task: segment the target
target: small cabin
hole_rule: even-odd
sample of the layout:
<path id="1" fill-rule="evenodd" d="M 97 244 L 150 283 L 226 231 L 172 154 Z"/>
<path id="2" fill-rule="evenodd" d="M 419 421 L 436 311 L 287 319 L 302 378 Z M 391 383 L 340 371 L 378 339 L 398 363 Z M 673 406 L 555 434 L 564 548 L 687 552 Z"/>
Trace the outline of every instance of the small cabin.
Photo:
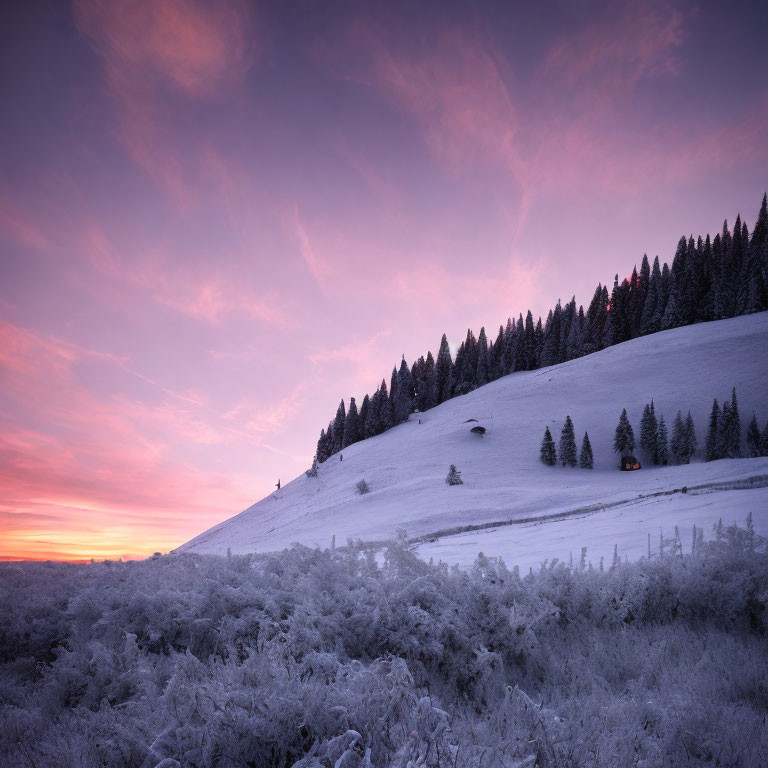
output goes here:
<path id="1" fill-rule="evenodd" d="M 641 469 L 641 465 L 637 458 L 633 456 L 625 456 L 621 458 L 620 467 L 621 471 L 632 471 Z"/>

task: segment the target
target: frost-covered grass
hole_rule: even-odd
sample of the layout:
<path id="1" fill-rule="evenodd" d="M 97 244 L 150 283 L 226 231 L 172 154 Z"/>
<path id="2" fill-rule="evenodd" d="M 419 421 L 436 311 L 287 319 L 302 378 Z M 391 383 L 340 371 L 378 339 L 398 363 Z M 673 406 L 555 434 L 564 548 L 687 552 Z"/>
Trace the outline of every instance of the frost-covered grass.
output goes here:
<path id="1" fill-rule="evenodd" d="M 557 565 L 525 576 L 482 558 L 471 572 L 426 564 L 398 542 L 389 547 L 381 567 L 372 554 L 352 546 L 336 551 L 296 547 L 275 555 L 213 556 L 177 555 L 124 564 L 7 564 L 0 569 L 0 764 L 12 766 L 163 766 L 290 766 L 336 768 L 430 766 L 758 766 L 768 764 L 768 556 L 760 539 L 732 527 L 686 556 L 670 555 L 617 566 L 605 572 Z"/>

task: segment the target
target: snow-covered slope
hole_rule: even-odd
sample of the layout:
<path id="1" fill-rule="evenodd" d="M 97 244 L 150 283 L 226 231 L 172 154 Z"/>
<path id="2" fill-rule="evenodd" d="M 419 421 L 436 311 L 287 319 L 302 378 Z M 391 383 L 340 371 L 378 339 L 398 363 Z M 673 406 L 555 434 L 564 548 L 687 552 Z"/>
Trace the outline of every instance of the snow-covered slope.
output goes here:
<path id="1" fill-rule="evenodd" d="M 421 553 L 466 565 L 481 550 L 490 555 L 503 555 L 508 564 L 577 554 L 583 545 L 598 541 L 589 558 L 612 554 L 614 541 L 630 556 L 643 552 L 648 531 L 657 545 L 661 521 L 670 536 L 676 523 L 709 526 L 718 518 L 742 521 L 748 509 L 753 511 L 757 531 L 768 535 L 768 487 L 725 491 L 722 486 L 746 478 L 768 476 L 768 458 L 729 460 L 663 468 L 647 466 L 639 472 L 619 472 L 611 444 L 621 408 L 626 407 L 638 438 L 642 406 L 653 397 L 657 416 L 664 415 L 670 430 L 677 409 L 692 411 L 702 448 L 713 397 L 723 401 L 736 386 L 743 428 L 755 410 L 762 429 L 768 414 L 768 312 L 677 329 L 624 343 L 584 358 L 535 371 L 515 373 L 437 407 L 375 438 L 357 443 L 320 465 L 318 478 L 300 477 L 236 516 L 203 533 L 176 550 L 203 553 L 273 551 L 298 543 L 328 547 L 334 535 L 340 545 L 349 537 L 373 542 L 393 537 L 402 528 L 411 537 L 427 537 Z M 595 459 L 594 471 L 543 466 L 538 460 L 541 437 L 547 424 L 557 442 L 566 414 L 572 416 L 579 446 L 585 429 L 589 432 Z M 705 495 L 648 496 L 657 492 L 716 483 Z M 566 521 L 540 523 L 534 527 L 513 522 L 583 510 Z M 444 481 L 451 462 L 462 472 L 464 485 L 449 487 Z M 502 521 L 513 524 L 460 534 L 449 529 Z M 483 438 L 469 433 L 473 417 L 489 429 Z M 371 492 L 360 497 L 354 485 L 364 477 Z M 606 505 L 605 511 L 583 508 Z"/>

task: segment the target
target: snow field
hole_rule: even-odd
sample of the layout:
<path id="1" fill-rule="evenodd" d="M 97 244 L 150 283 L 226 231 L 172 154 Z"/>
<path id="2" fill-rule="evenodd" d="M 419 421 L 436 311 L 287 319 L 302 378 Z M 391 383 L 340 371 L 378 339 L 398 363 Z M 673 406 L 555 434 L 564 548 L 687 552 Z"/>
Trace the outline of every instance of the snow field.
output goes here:
<path id="1" fill-rule="evenodd" d="M 701 455 L 713 396 L 722 402 L 736 386 L 743 430 L 754 410 L 762 428 L 768 415 L 768 312 L 676 329 L 633 340 L 579 359 L 535 371 L 514 373 L 445 403 L 394 429 L 346 448 L 341 462 L 336 455 L 320 465 L 317 479 L 302 474 L 280 490 L 179 547 L 179 551 L 220 554 L 277 551 L 295 543 L 326 548 L 334 535 L 339 545 L 349 538 L 376 541 L 391 539 L 403 528 L 412 539 L 455 527 L 565 513 L 591 505 L 633 501 L 642 495 L 715 482 L 727 483 L 768 474 L 768 458 L 728 460 L 669 467 L 645 467 L 640 472 L 619 472 L 611 444 L 620 412 L 626 406 L 637 440 L 643 406 L 654 397 L 657 418 L 663 415 L 670 426 L 678 409 L 693 413 Z M 758 532 L 764 532 L 768 515 L 768 495 L 764 489 L 712 493 L 696 497 L 677 494 L 555 523 L 523 528 L 516 526 L 455 537 L 419 547 L 421 554 L 465 565 L 480 550 L 521 564 L 577 554 L 587 545 L 589 559 L 611 556 L 617 543 L 621 557 L 645 553 L 648 533 L 657 541 L 660 523 L 669 537 L 677 524 L 685 542 L 694 523 L 709 532 L 717 518 L 742 521 L 751 509 Z M 537 458 L 544 427 L 548 425 L 557 443 L 567 413 L 574 421 L 577 445 L 588 430 L 594 452 L 595 470 L 543 466 Z M 451 462 L 462 472 L 463 485 L 449 487 L 444 481 Z M 468 418 L 476 418 L 489 429 L 484 437 L 470 434 Z M 371 492 L 361 497 L 354 486 L 365 478 Z"/>

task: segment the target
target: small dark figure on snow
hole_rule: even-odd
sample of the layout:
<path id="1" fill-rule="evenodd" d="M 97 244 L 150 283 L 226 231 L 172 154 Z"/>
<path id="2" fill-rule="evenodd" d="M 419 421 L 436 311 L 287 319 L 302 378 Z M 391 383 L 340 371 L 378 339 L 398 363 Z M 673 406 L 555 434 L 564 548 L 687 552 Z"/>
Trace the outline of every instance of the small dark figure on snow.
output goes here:
<path id="1" fill-rule="evenodd" d="M 277 490 L 279 491 L 281 487 L 281 483 L 279 478 L 276 485 Z"/>
<path id="2" fill-rule="evenodd" d="M 340 453 L 339 455 L 340 457 L 340 461 L 343 461 L 343 454 Z"/>

